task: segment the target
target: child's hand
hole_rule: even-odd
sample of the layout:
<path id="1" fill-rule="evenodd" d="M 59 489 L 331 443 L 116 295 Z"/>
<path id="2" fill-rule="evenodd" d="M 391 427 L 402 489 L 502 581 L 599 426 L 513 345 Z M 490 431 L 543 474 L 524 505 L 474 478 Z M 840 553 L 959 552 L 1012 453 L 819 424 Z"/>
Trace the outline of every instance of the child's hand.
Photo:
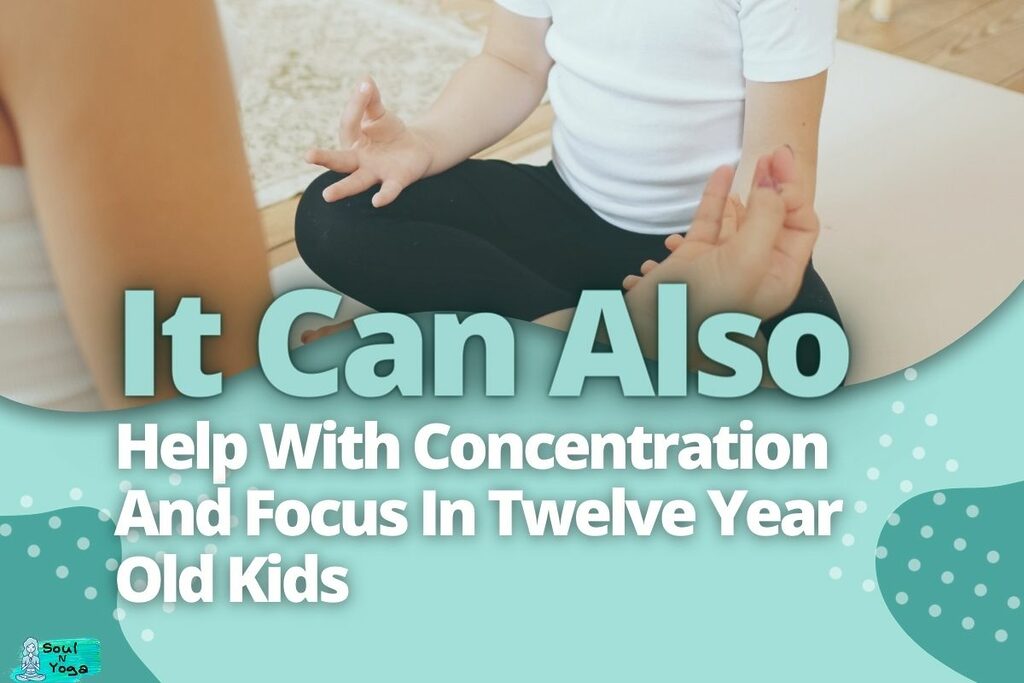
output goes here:
<path id="1" fill-rule="evenodd" d="M 673 253 L 662 263 L 650 261 L 641 266 L 642 277 L 630 276 L 623 285 L 630 291 L 649 277 L 658 282 L 689 282 L 701 287 L 695 303 L 708 314 L 726 311 L 743 311 L 768 319 L 784 311 L 797 296 L 819 232 L 819 221 L 800 184 L 794 157 L 787 147 L 759 160 L 748 208 L 727 196 L 733 177 L 732 169 L 725 167 L 716 171 L 709 182 L 693 225 L 687 237 L 672 236 L 665 242 Z"/>
<path id="2" fill-rule="evenodd" d="M 785 146 L 777 151 L 769 158 L 762 160 L 762 168 L 759 173 L 770 174 L 783 201 L 786 212 L 782 228 L 773 245 L 769 258 L 768 270 L 753 303 L 755 311 L 777 310 L 772 315 L 761 315 L 764 320 L 785 311 L 795 299 L 801 287 L 816 244 L 820 234 L 820 221 L 812 202 L 805 191 L 792 150 Z"/>
<path id="3" fill-rule="evenodd" d="M 406 126 L 402 120 L 383 106 L 379 89 L 370 77 L 359 84 L 343 115 L 340 130 L 341 149 L 337 151 L 318 149 L 311 150 L 305 157 L 308 162 L 349 176 L 323 190 L 325 201 L 332 202 L 359 194 L 377 185 L 381 187 L 372 199 L 373 206 L 379 208 L 392 203 L 404 189 L 427 174 L 433 159 L 432 149 L 424 137 Z"/>
<path id="4" fill-rule="evenodd" d="M 741 199 L 738 195 L 734 194 L 729 196 L 724 209 L 721 227 L 718 239 L 719 243 L 723 243 L 737 233 L 740 225 L 745 221 L 746 208 Z M 652 272 L 659 265 L 659 261 L 649 260 L 642 264 L 640 269 L 641 275 L 630 275 L 625 278 L 623 284 L 623 290 L 628 291 L 641 281 L 642 277 Z M 674 252 L 685 244 L 685 236 L 681 234 L 673 234 L 666 238 L 665 245 L 669 252 Z"/>

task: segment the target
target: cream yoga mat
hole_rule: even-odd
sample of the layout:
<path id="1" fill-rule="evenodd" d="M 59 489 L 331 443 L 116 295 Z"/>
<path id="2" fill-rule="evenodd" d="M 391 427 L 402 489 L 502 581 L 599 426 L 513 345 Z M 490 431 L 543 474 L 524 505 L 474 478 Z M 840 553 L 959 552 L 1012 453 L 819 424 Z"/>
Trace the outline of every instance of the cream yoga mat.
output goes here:
<path id="1" fill-rule="evenodd" d="M 319 172 L 302 161 L 303 154 L 311 145 L 335 146 L 340 115 L 359 78 L 370 73 L 379 81 L 387 105 L 401 114 L 414 114 L 432 103 L 454 71 L 482 44 L 480 36 L 440 10 L 434 0 L 220 0 L 229 45 L 233 48 L 246 146 L 259 206 L 264 207 L 300 193 Z"/>
<path id="2" fill-rule="evenodd" d="M 823 123 L 818 199 L 824 229 L 815 258 L 838 303 L 848 329 L 853 355 L 851 382 L 863 382 L 900 371 L 939 352 L 975 328 L 1024 281 L 1024 205 L 1019 198 L 1024 181 L 1024 95 L 864 48 L 841 42 L 832 72 Z M 275 270 L 274 281 L 279 290 L 323 285 L 299 260 Z M 350 302 L 341 316 L 346 318 L 365 310 Z M 532 155 L 529 163 L 545 163 L 551 154 Z"/>

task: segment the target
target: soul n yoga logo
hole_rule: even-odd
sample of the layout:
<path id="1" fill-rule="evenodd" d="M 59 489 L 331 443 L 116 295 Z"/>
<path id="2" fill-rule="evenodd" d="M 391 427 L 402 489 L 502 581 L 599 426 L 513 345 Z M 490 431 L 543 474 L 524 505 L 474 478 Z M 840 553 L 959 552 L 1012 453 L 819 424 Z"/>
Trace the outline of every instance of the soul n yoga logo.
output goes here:
<path id="1" fill-rule="evenodd" d="M 93 639 L 82 638 L 74 639 L 56 639 L 46 640 L 41 643 L 34 637 L 27 637 L 21 646 L 21 654 L 19 664 L 11 669 L 10 680 L 24 682 L 62 681 L 71 683 L 101 672 L 101 658 L 100 641 Z"/>

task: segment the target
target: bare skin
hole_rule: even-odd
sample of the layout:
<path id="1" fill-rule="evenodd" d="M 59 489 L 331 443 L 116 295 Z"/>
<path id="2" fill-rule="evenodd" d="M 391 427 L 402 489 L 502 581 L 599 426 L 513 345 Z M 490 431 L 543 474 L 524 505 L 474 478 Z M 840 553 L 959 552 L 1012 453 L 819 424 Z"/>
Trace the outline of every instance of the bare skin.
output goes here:
<path id="1" fill-rule="evenodd" d="M 762 319 L 769 319 L 785 311 L 795 299 L 820 232 L 820 223 L 802 183 L 795 157 L 787 146 L 759 159 L 756 165 L 747 208 L 738 211 L 728 194 L 734 179 L 734 171 L 728 167 L 719 168 L 709 181 L 692 228 L 684 240 L 668 239 L 672 254 L 661 263 L 644 265 L 645 274 L 630 279 L 626 301 L 642 349 L 649 358 L 657 358 L 657 291 L 659 284 L 686 283 L 690 286 L 689 317 L 692 331 L 710 316 L 723 312 L 743 312 Z M 568 309 L 548 316 L 536 322 L 558 329 L 567 329 L 574 312 Z"/>
<path id="2" fill-rule="evenodd" d="M 443 172 L 502 139 L 524 121 L 542 100 L 552 63 L 544 42 L 552 20 L 523 17 L 496 5 L 482 53 L 460 68 L 431 110 L 409 125 L 385 107 L 377 84 L 369 76 L 358 85 L 342 117 L 338 150 L 312 149 L 306 157 L 309 162 L 350 176 L 323 191 L 326 201 L 337 201 L 380 186 L 372 201 L 377 208 L 393 202 L 406 187 L 420 179 Z M 758 159 L 782 145 L 789 145 L 797 157 L 805 191 L 814 199 L 819 127 L 827 77 L 825 72 L 809 78 L 781 83 L 748 82 L 746 87 L 743 150 L 735 181 L 736 188 L 749 187 Z"/>
<path id="3" fill-rule="evenodd" d="M 205 2 L 171 6 L 143 3 L 87 6 L 67 0 L 42 3 L 20 0 L 3 5 L 0 24 L 0 164 L 24 165 L 32 181 L 39 218 L 76 338 L 107 406 L 128 406 L 120 392 L 121 297 L 125 288 L 157 289 L 164 316 L 181 295 L 202 295 L 209 308 L 224 312 L 224 334 L 205 350 L 211 365 L 231 374 L 255 365 L 254 334 L 270 294 L 264 248 L 246 171 L 226 61 L 213 5 Z M 374 203 L 383 207 L 416 179 L 445 170 L 511 132 L 540 102 L 551 63 L 542 47 L 547 21 L 526 19 L 497 8 L 485 52 L 462 69 L 433 109 L 412 127 L 388 113 L 372 80 L 353 99 L 342 126 L 343 150 L 311 152 L 310 161 L 363 176 L 330 191 L 333 200 L 382 184 Z M 722 223 L 731 171 L 721 170 L 711 179 L 698 226 L 663 264 L 647 266 L 627 297 L 634 316 L 653 325 L 652 290 L 659 281 L 687 281 L 697 290 L 716 293 L 693 310 L 772 310 L 786 297 L 788 278 L 801 260 L 810 227 L 794 217 L 814 212 L 792 198 L 795 182 L 775 181 L 789 218 L 782 221 L 763 187 L 751 196 L 748 217 Z M 174 395 L 167 376 L 158 378 L 158 397 Z M 754 256 L 749 245 L 760 245 L 764 252 Z M 735 266 L 758 266 L 738 273 Z M 128 23 L 133 31 L 113 30 Z M 803 230 L 804 243 L 792 238 Z M 800 176 L 791 165 L 782 170 Z"/>
<path id="4" fill-rule="evenodd" d="M 505 137 L 527 118 L 542 101 L 552 63 L 543 44 L 551 20 L 526 18 L 495 5 L 483 50 L 456 73 L 435 104 L 418 120 L 408 125 L 383 105 L 380 91 L 370 77 L 357 87 L 342 117 L 339 150 L 312 150 L 306 158 L 310 162 L 351 176 L 326 189 L 324 196 L 327 201 L 336 201 L 381 185 L 372 202 L 380 208 L 394 201 L 404 188 L 422 178 L 443 172 Z"/>
<path id="5" fill-rule="evenodd" d="M 122 395 L 123 291 L 132 287 L 157 290 L 159 314 L 169 316 L 182 296 L 202 296 L 205 308 L 223 313 L 223 335 L 206 343 L 203 353 L 210 367 L 232 375 L 257 364 L 255 341 L 260 318 L 271 298 L 266 252 L 248 175 L 226 55 L 222 45 L 218 18 L 213 2 L 157 3 L 7 0 L 0 11 L 0 163 L 24 166 L 31 183 L 39 223 L 74 336 L 106 407 L 130 406 Z M 175 395 L 167 372 L 157 377 L 158 398 Z"/>
<path id="6" fill-rule="evenodd" d="M 730 195 L 735 173 L 731 167 L 722 167 L 711 176 L 688 237 L 673 236 L 666 240 L 672 254 L 662 262 L 645 262 L 642 275 L 626 278 L 626 302 L 642 349 L 649 358 L 657 358 L 657 289 L 660 284 L 683 283 L 690 285 L 689 317 L 691 330 L 696 330 L 705 319 L 720 312 L 745 312 L 765 320 L 784 312 L 795 299 L 820 232 L 820 222 L 802 184 L 799 167 L 791 149 L 783 147 L 757 161 L 746 208 Z M 571 309 L 554 313 L 537 320 L 538 324 L 567 331 L 575 312 Z M 303 339 L 308 343 L 351 326 L 349 322 L 306 333 Z M 693 363 L 702 364 L 704 359 L 694 356 Z"/>
<path id="7" fill-rule="evenodd" d="M 463 66 L 428 113 L 409 125 L 387 109 L 376 83 L 369 76 L 357 87 L 342 118 L 338 150 L 312 149 L 306 157 L 309 162 L 349 176 L 323 191 L 326 201 L 337 201 L 380 186 L 371 203 L 378 208 L 393 202 L 406 187 L 420 179 L 443 172 L 503 138 L 525 120 L 541 101 L 553 63 L 546 51 L 545 39 L 552 20 L 527 18 L 495 6 L 483 53 Z M 726 238 L 738 230 L 744 208 L 740 190 L 752 185 L 760 158 L 785 144 L 795 155 L 794 167 L 807 201 L 813 205 L 818 153 L 818 134 L 827 77 L 827 72 L 809 78 L 781 83 L 747 82 L 742 157 L 733 181 L 733 194 L 722 230 Z M 351 326 L 349 322 L 306 332 L 302 339 L 308 343 Z M 680 234 L 668 239 L 670 251 L 685 243 Z M 641 273 L 651 273 L 658 264 L 652 261 L 642 265 Z M 633 278 L 627 278 L 627 288 L 635 285 Z"/>

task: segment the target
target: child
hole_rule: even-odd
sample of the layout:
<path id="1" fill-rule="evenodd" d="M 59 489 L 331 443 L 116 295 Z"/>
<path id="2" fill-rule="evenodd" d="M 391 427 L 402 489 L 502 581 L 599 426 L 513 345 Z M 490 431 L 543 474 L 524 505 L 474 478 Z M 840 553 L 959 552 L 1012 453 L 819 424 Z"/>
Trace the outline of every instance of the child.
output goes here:
<path id="1" fill-rule="evenodd" d="M 530 321 L 575 305 L 582 290 L 617 288 L 639 264 L 666 258 L 665 236 L 688 232 L 705 183 L 719 165 L 739 165 L 734 187 L 748 187 L 759 156 L 784 144 L 792 150 L 808 202 L 813 201 L 819 119 L 835 37 L 837 0 L 498 0 L 483 52 L 460 69 L 432 109 L 410 126 L 387 110 L 372 79 L 360 84 L 342 119 L 340 151 L 313 150 L 308 161 L 331 169 L 311 185 L 297 210 L 296 239 L 303 258 L 328 284 L 376 309 L 406 313 L 434 310 L 491 311 Z M 554 112 L 553 163 L 543 167 L 466 159 L 511 133 L 536 107 L 547 90 Z M 786 314 L 816 311 L 838 320 L 838 312 L 823 282 L 808 264 L 802 287 Z M 817 364 L 817 348 L 801 349 L 801 367 L 812 373 Z M 763 327 L 768 336 L 778 320 Z"/>

